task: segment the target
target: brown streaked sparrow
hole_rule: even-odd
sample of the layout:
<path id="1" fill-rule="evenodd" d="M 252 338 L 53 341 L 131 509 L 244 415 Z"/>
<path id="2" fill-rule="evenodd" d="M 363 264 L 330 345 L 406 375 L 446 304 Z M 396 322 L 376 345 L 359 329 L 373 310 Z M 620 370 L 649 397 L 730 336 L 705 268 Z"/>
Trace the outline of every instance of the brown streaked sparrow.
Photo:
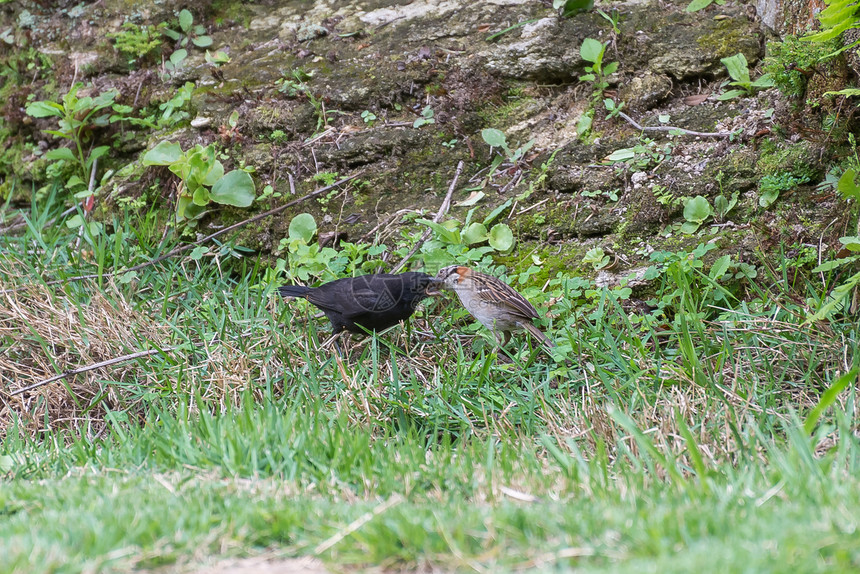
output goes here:
<path id="1" fill-rule="evenodd" d="M 467 267 L 454 265 L 441 269 L 434 280 L 439 285 L 456 293 L 462 304 L 471 315 L 486 327 L 492 331 L 501 345 L 505 345 L 510 337 L 510 332 L 523 329 L 528 331 L 547 347 L 556 346 L 532 321 L 540 316 L 533 305 L 518 292 L 498 278 L 473 270 Z"/>

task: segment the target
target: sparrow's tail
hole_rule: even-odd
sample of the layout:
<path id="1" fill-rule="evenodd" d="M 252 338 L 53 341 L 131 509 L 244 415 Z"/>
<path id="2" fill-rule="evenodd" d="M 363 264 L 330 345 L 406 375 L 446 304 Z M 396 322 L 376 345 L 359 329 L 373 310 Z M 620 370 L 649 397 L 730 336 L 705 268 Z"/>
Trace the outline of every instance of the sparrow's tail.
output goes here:
<path id="1" fill-rule="evenodd" d="M 545 335 L 538 327 L 533 324 L 529 322 L 525 322 L 521 325 L 526 329 L 534 336 L 538 339 L 548 348 L 557 346 L 556 344 Z"/>
<path id="2" fill-rule="evenodd" d="M 281 296 L 288 297 L 299 297 L 304 298 L 311 289 L 311 288 L 305 286 L 295 285 L 287 285 L 278 288 L 278 292 Z"/>

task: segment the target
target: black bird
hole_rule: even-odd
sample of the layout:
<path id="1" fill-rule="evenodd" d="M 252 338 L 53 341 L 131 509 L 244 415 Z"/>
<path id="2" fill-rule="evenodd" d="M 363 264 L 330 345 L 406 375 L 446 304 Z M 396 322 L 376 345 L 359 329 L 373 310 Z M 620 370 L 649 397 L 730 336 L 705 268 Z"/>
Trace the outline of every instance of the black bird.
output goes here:
<path id="1" fill-rule="evenodd" d="M 384 330 L 410 317 L 420 301 L 432 294 L 427 292 L 434 280 L 432 276 L 419 272 L 409 272 L 400 274 L 374 274 L 335 280 L 314 288 L 296 285 L 281 286 L 278 291 L 281 296 L 304 298 L 323 311 L 331 323 L 335 334 L 345 330 L 354 333 L 361 333 Z"/>

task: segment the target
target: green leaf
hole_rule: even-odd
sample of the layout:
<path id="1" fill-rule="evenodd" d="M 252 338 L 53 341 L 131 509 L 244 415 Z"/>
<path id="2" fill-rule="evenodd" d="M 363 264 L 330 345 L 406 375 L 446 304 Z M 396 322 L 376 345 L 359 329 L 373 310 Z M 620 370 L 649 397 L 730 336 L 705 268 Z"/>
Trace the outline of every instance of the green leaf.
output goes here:
<path id="1" fill-rule="evenodd" d="M 500 252 L 507 252 L 514 246 L 514 239 L 512 231 L 508 225 L 504 224 L 496 224 L 491 228 L 489 235 L 489 245 Z"/>
<path id="2" fill-rule="evenodd" d="M 736 81 L 745 84 L 749 84 L 750 82 L 748 63 L 745 57 L 741 52 L 737 54 L 720 60 L 726 67 L 731 78 Z"/>
<path id="3" fill-rule="evenodd" d="M 490 128 L 486 128 L 481 131 L 482 138 L 485 142 L 492 147 L 507 148 L 506 136 L 501 130 Z"/>
<path id="4" fill-rule="evenodd" d="M 839 267 L 846 264 L 851 263 L 855 261 L 860 260 L 860 256 L 851 256 L 853 257 L 842 258 L 831 261 L 825 262 L 811 270 L 812 273 L 818 273 L 827 272 L 831 270 Z"/>
<path id="5" fill-rule="evenodd" d="M 190 255 L 190 258 L 198 262 L 203 256 L 209 252 L 209 247 L 201 245 L 193 249 Z"/>
<path id="6" fill-rule="evenodd" d="M 65 225 L 70 229 L 75 229 L 79 228 L 85 224 L 83 217 L 79 214 L 75 214 L 67 220 L 66 219 Z"/>
<path id="7" fill-rule="evenodd" d="M 771 205 L 778 199 L 780 190 L 772 188 L 768 188 L 767 190 L 763 191 L 760 195 L 758 202 L 761 207 L 767 208 Z"/>
<path id="8" fill-rule="evenodd" d="M 856 200 L 860 200 L 860 188 L 856 184 L 856 173 L 854 169 L 847 169 L 838 180 L 837 189 L 845 199 L 852 198 Z"/>
<path id="9" fill-rule="evenodd" d="M 247 207 L 251 205 L 255 196 L 255 185 L 250 175 L 246 172 L 242 170 L 233 170 L 222 177 L 215 182 L 210 193 L 211 199 L 217 203 L 241 207 Z"/>
<path id="10" fill-rule="evenodd" d="M 180 27 L 183 31 L 188 32 L 191 28 L 193 24 L 193 16 L 191 12 L 186 9 L 182 9 L 179 14 L 179 21 Z"/>
<path id="11" fill-rule="evenodd" d="M 166 28 L 161 29 L 161 33 L 172 40 L 177 41 L 183 36 L 181 34 L 173 30 Z"/>
<path id="12" fill-rule="evenodd" d="M 581 57 L 586 61 L 596 63 L 601 60 L 605 47 L 603 43 L 591 38 L 585 38 L 582 43 L 580 50 Z"/>
<path id="13" fill-rule="evenodd" d="M 856 96 L 860 96 L 860 89 L 854 88 L 848 88 L 837 91 L 828 91 L 823 94 L 826 95 L 842 95 L 852 97 Z"/>
<path id="14" fill-rule="evenodd" d="M 15 458 L 10 455 L 0 455 L 0 474 L 4 474 L 12 471 L 15 466 Z"/>
<path id="15" fill-rule="evenodd" d="M 745 90 L 739 90 L 730 90 L 724 93 L 719 95 L 716 99 L 720 101 L 724 101 L 736 98 L 743 96 L 747 93 Z"/>
<path id="16" fill-rule="evenodd" d="M 86 184 L 80 177 L 76 175 L 71 175 L 66 182 L 65 186 L 68 190 L 77 186 L 85 186 Z"/>
<path id="17" fill-rule="evenodd" d="M 617 150 L 613 152 L 608 156 L 606 158 L 608 161 L 619 162 L 627 161 L 635 158 L 635 152 L 633 148 L 623 148 Z"/>
<path id="18" fill-rule="evenodd" d="M 714 0 L 692 0 L 685 9 L 686 12 L 696 12 L 705 8 L 711 4 Z"/>
<path id="19" fill-rule="evenodd" d="M 180 144 L 167 141 L 162 141 L 153 148 L 144 154 L 142 161 L 143 165 L 171 165 L 183 158 L 183 153 Z"/>
<path id="20" fill-rule="evenodd" d="M 462 240 L 467 245 L 471 245 L 483 242 L 489 238 L 487 227 L 481 223 L 476 222 L 469 225 L 462 234 Z"/>
<path id="21" fill-rule="evenodd" d="M 54 102 L 46 101 L 38 101 L 30 104 L 26 107 L 26 113 L 33 117 L 40 118 L 52 116 L 62 117 L 65 113 L 63 106 Z"/>
<path id="22" fill-rule="evenodd" d="M 614 73 L 618 69 L 619 63 L 617 62 L 611 62 L 610 64 L 606 65 L 603 71 L 604 75 L 608 76 Z"/>
<path id="23" fill-rule="evenodd" d="M 578 120 L 576 127 L 576 131 L 579 137 L 581 137 L 589 131 L 591 127 L 592 123 L 592 117 L 586 112 L 581 115 Z"/>
<path id="24" fill-rule="evenodd" d="M 192 200 L 194 204 L 200 206 L 204 206 L 208 204 L 210 200 L 210 196 L 209 191 L 206 187 L 201 185 L 195 189 L 192 195 Z"/>
<path id="25" fill-rule="evenodd" d="M 187 56 L 187 52 L 184 48 L 180 48 L 172 53 L 169 59 L 170 63 L 175 67 L 179 65 Z"/>
<path id="26" fill-rule="evenodd" d="M 711 207 L 707 199 L 701 196 L 697 196 L 686 202 L 683 213 L 685 220 L 699 224 L 703 223 L 712 213 Z"/>
<path id="27" fill-rule="evenodd" d="M 486 226 L 491 225 L 495 219 L 511 205 L 513 201 L 513 198 L 511 198 L 496 208 L 489 214 L 485 217 L 482 223 Z"/>
<path id="28" fill-rule="evenodd" d="M 857 380 L 858 372 L 856 368 L 838 378 L 821 396 L 817 405 L 811 410 L 804 423 L 804 430 L 806 434 L 811 434 L 815 428 L 821 416 L 825 410 L 834 404 L 839 394 L 848 387 L 848 385 Z"/>
<path id="29" fill-rule="evenodd" d="M 752 82 L 751 86 L 758 88 L 766 88 L 773 87 L 775 84 L 773 77 L 769 74 L 764 74 Z"/>
<path id="30" fill-rule="evenodd" d="M 681 225 L 680 230 L 682 233 L 689 234 L 695 233 L 699 228 L 701 224 L 700 223 L 687 221 Z"/>
<path id="31" fill-rule="evenodd" d="M 195 46 L 203 48 L 211 46 L 213 42 L 212 38 L 208 36 L 199 36 L 192 39 L 192 42 Z"/>
<path id="32" fill-rule="evenodd" d="M 445 226 L 424 218 L 417 218 L 416 222 L 427 226 L 437 233 L 441 240 L 449 244 L 459 245 L 461 242 L 460 234 L 454 229 L 449 229 Z"/>
<path id="33" fill-rule="evenodd" d="M 731 257 L 728 255 L 724 255 L 717 259 L 712 266 L 709 275 L 710 278 L 716 280 L 723 276 L 728 270 L 730 266 L 731 262 Z"/>
<path id="34" fill-rule="evenodd" d="M 78 161 L 71 149 L 67 148 L 58 148 L 47 151 L 44 156 L 46 159 L 57 160 L 63 160 Z"/>
<path id="35" fill-rule="evenodd" d="M 107 154 L 110 150 L 110 146 L 98 146 L 91 151 L 87 159 L 86 164 L 88 168 L 92 165 L 93 161 Z"/>
<path id="36" fill-rule="evenodd" d="M 299 240 L 308 245 L 317 231 L 317 225 L 313 216 L 308 213 L 303 213 L 295 216 L 291 221 L 289 226 L 288 233 L 290 240 Z"/>
<path id="37" fill-rule="evenodd" d="M 566 0 L 563 3 L 562 17 L 569 17 L 577 13 L 589 10 L 594 6 L 594 0 Z"/>
<path id="38" fill-rule="evenodd" d="M 817 312 L 806 320 L 807 323 L 818 321 L 829 317 L 838 310 L 842 308 L 844 300 L 856 286 L 860 285 L 860 273 L 857 273 L 848 279 L 842 284 L 833 289 L 825 304 L 822 305 Z"/>
<path id="39" fill-rule="evenodd" d="M 853 251 L 860 251 L 860 236 L 844 236 L 839 238 L 840 243 L 842 243 L 848 250 Z"/>

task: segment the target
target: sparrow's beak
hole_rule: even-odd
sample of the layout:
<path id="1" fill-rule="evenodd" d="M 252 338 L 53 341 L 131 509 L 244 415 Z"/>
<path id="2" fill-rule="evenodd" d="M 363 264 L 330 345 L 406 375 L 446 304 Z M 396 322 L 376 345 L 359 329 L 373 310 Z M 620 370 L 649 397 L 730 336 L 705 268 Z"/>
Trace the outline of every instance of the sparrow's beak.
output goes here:
<path id="1" fill-rule="evenodd" d="M 428 285 L 424 292 L 429 296 L 437 296 L 441 295 L 445 287 L 443 282 L 437 279 L 433 279 Z"/>

